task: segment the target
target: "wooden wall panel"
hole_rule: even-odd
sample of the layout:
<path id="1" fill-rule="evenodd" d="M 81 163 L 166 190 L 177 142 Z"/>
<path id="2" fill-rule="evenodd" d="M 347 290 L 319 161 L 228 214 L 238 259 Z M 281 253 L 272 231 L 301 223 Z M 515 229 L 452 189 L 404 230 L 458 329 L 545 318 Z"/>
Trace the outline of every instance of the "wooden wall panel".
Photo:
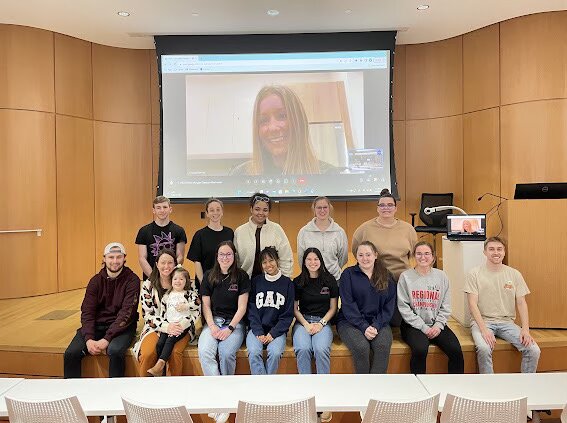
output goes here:
<path id="1" fill-rule="evenodd" d="M 94 162 L 93 139 L 93 121 L 79 118 L 57 115 L 56 119 L 57 171 L 57 207 L 58 251 L 58 290 L 61 291 L 85 287 L 91 277 L 98 270 L 95 247 Z"/>
<path id="2" fill-rule="evenodd" d="M 9 110 L 0 110 L 0 157 L 2 161 L 0 168 L 0 185 L 2 189 L 3 205 L 0 209 L 0 230 L 43 229 L 42 237 L 37 237 L 35 233 L 0 234 L 0 255 L 4 258 L 0 265 L 0 273 L 6 276 L 0 283 L 0 298 L 13 298 L 57 292 L 57 242 L 55 144 L 55 124 L 53 115 L 41 112 Z"/>
<path id="3" fill-rule="evenodd" d="M 115 241 L 124 243 L 128 256 L 128 265 L 140 275 L 141 271 L 137 259 L 137 251 L 135 245 L 135 239 L 138 229 L 151 221 L 151 206 L 153 197 L 151 187 L 152 158 L 151 153 L 151 129 L 149 124 L 145 125 L 121 124 L 102 122 L 94 122 L 95 215 L 96 235 L 96 259 L 100 260 L 105 244 Z"/>
<path id="4" fill-rule="evenodd" d="M 150 77 L 149 50 L 133 50 L 103 46 L 93 43 L 92 48 L 93 74 L 93 111 L 95 120 L 111 122 L 132 123 L 151 123 Z"/>
<path id="5" fill-rule="evenodd" d="M 406 120 L 444 117 L 462 114 L 462 37 L 458 36 L 447 40 L 431 43 L 406 46 Z"/>
<path id="6" fill-rule="evenodd" d="M 485 213 L 501 201 L 492 196 L 485 196 L 480 202 L 476 200 L 487 191 L 500 196 L 500 160 L 499 107 L 466 114 L 463 117 L 463 209 L 469 213 Z M 500 229 L 500 224 L 497 215 L 492 215 L 487 222 L 489 235 L 496 235 Z"/>
<path id="7" fill-rule="evenodd" d="M 160 129 L 159 125 L 155 125 L 151 124 L 151 133 L 152 155 L 152 195 L 157 196 L 157 191 L 159 180 L 160 154 Z"/>
<path id="8" fill-rule="evenodd" d="M 501 84 L 501 98 L 502 104 L 507 104 L 544 99 L 567 98 L 567 49 L 565 43 L 567 36 L 567 11 L 558 12 L 536 14 L 505 21 L 500 24 Z"/>
<path id="9" fill-rule="evenodd" d="M 405 120 L 406 116 L 405 112 L 406 106 L 406 45 L 397 45 L 395 49 L 394 61 L 393 84 L 393 120 Z"/>
<path id="10" fill-rule="evenodd" d="M 503 106 L 501 110 L 501 139 L 502 195 L 509 198 L 513 198 L 515 183 L 545 182 L 565 182 L 567 178 L 567 100 L 551 100 Z"/>
<path id="11" fill-rule="evenodd" d="M 60 114 L 85 118 L 92 119 L 93 115 L 92 105 L 93 97 L 92 74 L 91 43 L 71 37 L 55 33 L 55 92 L 56 112 Z"/>
<path id="12" fill-rule="evenodd" d="M 10 25 L 0 25 L 0 76 L 0 108 L 18 109 L 54 112 L 54 45 L 52 32 L 34 28 Z"/>
<path id="13" fill-rule="evenodd" d="M 394 143 L 394 148 L 396 171 L 396 176 L 398 192 L 400 199 L 398 202 L 398 210 L 396 214 L 398 218 L 407 221 L 411 221 L 409 216 L 406 212 L 406 171 L 405 167 L 406 163 L 406 152 L 405 121 L 396 121 L 393 123 Z"/>
<path id="14" fill-rule="evenodd" d="M 406 127 L 406 179 L 407 183 L 406 192 L 406 212 L 419 212 L 422 192 L 453 192 L 455 205 L 462 205 L 463 181 L 463 146 L 462 115 L 452 117 L 437 119 L 414 121 L 408 121 Z"/>
<path id="15" fill-rule="evenodd" d="M 148 50 L 148 57 L 150 65 L 150 85 L 151 107 L 151 123 L 159 125 L 160 123 L 160 96 L 159 83 L 157 61 L 156 54 L 156 50 Z"/>
<path id="16" fill-rule="evenodd" d="M 464 35 L 463 36 L 463 107 L 465 113 L 472 111 L 481 110 L 498 106 L 500 99 L 500 64 L 499 60 L 500 56 L 499 41 L 499 24 L 495 24 Z"/>

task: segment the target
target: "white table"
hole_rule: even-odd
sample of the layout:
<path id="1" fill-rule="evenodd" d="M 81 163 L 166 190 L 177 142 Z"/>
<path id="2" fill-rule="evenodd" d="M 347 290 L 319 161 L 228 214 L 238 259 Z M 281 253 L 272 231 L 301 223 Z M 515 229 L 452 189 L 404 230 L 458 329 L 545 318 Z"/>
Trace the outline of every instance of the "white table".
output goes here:
<path id="1" fill-rule="evenodd" d="M 10 397 L 27 400 L 43 400 L 54 399 L 76 395 L 87 415 L 123 415 L 124 411 L 121 399 L 122 395 L 135 401 L 155 405 L 185 405 L 190 413 L 229 412 L 236 413 L 238 400 L 246 400 L 260 402 L 277 402 L 301 399 L 316 396 L 317 411 L 360 411 L 366 409 L 369 399 L 396 400 L 413 400 L 422 399 L 428 396 L 428 392 L 414 375 L 370 375 L 335 374 L 331 375 L 288 375 L 248 376 L 244 375 L 209 377 L 199 376 L 148 378 L 45 379 L 28 379 L 18 384 L 7 392 Z M 6 403 L 0 394 L 0 416 L 7 416 Z"/>
<path id="2" fill-rule="evenodd" d="M 4 393 L 12 388 L 18 384 L 24 381 L 24 379 L 22 378 L 0 378 L 0 395 Z"/>
<path id="3" fill-rule="evenodd" d="M 547 373 L 525 374 L 518 373 L 516 374 L 482 374 L 450 375 L 446 374 L 436 375 L 418 375 L 417 377 L 431 395 L 440 393 L 439 411 L 442 411 L 447 393 L 472 399 L 487 400 L 500 400 L 527 397 L 528 410 L 543 410 L 562 409 L 567 402 L 567 373 Z"/>

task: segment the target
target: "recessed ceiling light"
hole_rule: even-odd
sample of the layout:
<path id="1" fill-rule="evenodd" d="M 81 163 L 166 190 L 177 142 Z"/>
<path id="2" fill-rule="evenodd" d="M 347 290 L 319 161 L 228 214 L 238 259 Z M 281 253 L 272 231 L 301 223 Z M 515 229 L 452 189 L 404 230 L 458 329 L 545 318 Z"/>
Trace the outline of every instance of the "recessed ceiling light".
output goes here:
<path id="1" fill-rule="evenodd" d="M 426 4 L 422 4 L 417 6 L 417 10 L 427 10 L 430 6 Z"/>
<path id="2" fill-rule="evenodd" d="M 352 9 L 347 9 L 343 12 L 346 14 L 351 14 L 352 13 Z"/>
<path id="3" fill-rule="evenodd" d="M 118 15 L 122 17 L 129 17 L 130 15 L 130 13 L 126 11 L 121 11 L 117 12 Z"/>
<path id="4" fill-rule="evenodd" d="M 271 9 L 266 12 L 268 15 L 273 17 L 279 15 L 280 11 L 275 9 Z"/>
<path id="5" fill-rule="evenodd" d="M 197 12 L 193 12 L 191 15 L 194 17 L 198 17 L 199 15 L 199 13 Z"/>

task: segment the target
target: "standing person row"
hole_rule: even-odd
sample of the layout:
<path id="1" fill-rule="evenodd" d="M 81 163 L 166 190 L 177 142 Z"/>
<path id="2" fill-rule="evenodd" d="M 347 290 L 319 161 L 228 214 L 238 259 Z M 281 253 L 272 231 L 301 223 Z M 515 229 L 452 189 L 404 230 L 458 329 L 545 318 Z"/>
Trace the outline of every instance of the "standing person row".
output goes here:
<path id="1" fill-rule="evenodd" d="M 178 264 L 183 264 L 185 244 L 187 243 L 187 237 L 184 229 L 170 220 L 170 216 L 173 210 L 169 199 L 164 196 L 158 196 L 153 200 L 152 211 L 155 219 L 150 223 L 140 228 L 136 237 L 135 243 L 138 247 L 138 260 L 143 272 L 144 279 L 149 278 L 157 258 L 161 250 L 166 249 L 173 250 L 175 254 L 175 259 Z"/>
<path id="2" fill-rule="evenodd" d="M 293 253 L 288 239 L 282 227 L 278 224 L 268 219 L 272 206 L 273 201 L 267 194 L 257 193 L 250 197 L 249 203 L 251 215 L 248 222 L 238 227 L 235 232 L 234 237 L 234 242 L 239 258 L 239 266 L 252 278 L 263 273 L 260 257 L 260 253 L 266 246 L 272 246 L 278 251 L 279 259 L 279 264 L 282 274 L 287 277 L 291 277 L 293 269 Z"/>
<path id="3" fill-rule="evenodd" d="M 210 198 L 205 204 L 205 214 L 208 221 L 208 225 L 196 231 L 193 237 L 187 254 L 187 258 L 194 262 L 195 274 L 195 282 L 198 290 L 200 291 L 200 284 L 203 279 L 205 272 L 213 268 L 217 259 L 216 254 L 217 248 L 220 243 L 224 241 L 233 241 L 234 237 L 234 231 L 229 227 L 223 226 L 222 221 L 224 205 L 222 201 L 216 198 Z"/>
<path id="4" fill-rule="evenodd" d="M 413 249 L 417 241 L 417 234 L 412 225 L 395 217 L 397 210 L 397 201 L 393 195 L 387 189 L 383 189 L 380 194 L 377 207 L 378 216 L 364 223 L 358 227 L 353 235 L 352 246 L 352 251 L 355 256 L 359 244 L 363 241 L 370 241 L 376 248 L 386 267 L 391 273 L 395 281 L 397 282 L 401 273 L 410 268 L 409 260 Z M 391 326 L 400 326 L 401 322 L 401 316 L 397 307 L 395 307 L 391 322 Z"/>
<path id="5" fill-rule="evenodd" d="M 327 197 L 318 197 L 313 200 L 311 207 L 315 217 L 303 227 L 300 230 L 297 237 L 297 253 L 299 263 L 303 263 L 304 254 L 307 248 L 317 248 L 323 257 L 325 267 L 333 276 L 335 280 L 339 280 L 343 266 L 347 263 L 348 257 L 348 241 L 346 233 L 333 219 L 331 215 L 333 207 L 330 201 Z"/>

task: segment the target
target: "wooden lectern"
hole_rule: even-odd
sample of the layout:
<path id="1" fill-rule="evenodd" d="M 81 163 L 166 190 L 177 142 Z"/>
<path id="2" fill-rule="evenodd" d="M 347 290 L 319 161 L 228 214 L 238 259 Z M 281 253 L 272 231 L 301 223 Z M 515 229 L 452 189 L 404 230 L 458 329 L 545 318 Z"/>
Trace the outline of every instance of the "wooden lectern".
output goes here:
<path id="1" fill-rule="evenodd" d="M 502 234 L 508 245 L 505 262 L 521 272 L 531 292 L 526 298 L 528 303 L 529 309 L 530 326 L 536 328 L 567 328 L 567 267 L 563 267 L 567 262 L 567 199 L 541 200 L 509 200 L 501 205 L 501 214 L 503 222 L 503 229 Z M 497 216 L 493 215 L 492 220 Z"/>

